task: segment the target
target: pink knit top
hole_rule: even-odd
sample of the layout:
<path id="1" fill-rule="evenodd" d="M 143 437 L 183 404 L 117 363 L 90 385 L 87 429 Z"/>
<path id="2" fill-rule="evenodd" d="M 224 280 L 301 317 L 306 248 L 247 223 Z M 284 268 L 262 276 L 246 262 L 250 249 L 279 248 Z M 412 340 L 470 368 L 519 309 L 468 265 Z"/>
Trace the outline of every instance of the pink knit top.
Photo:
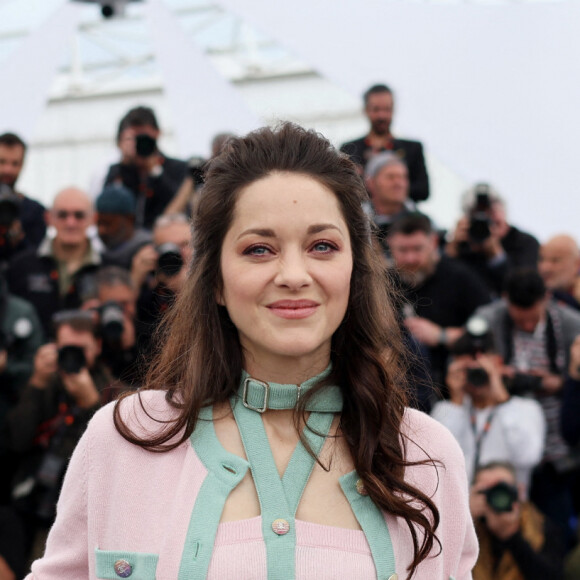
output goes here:
<path id="1" fill-rule="evenodd" d="M 145 561 L 155 559 L 153 571 L 135 569 L 129 580 L 178 580 L 191 513 L 208 472 L 189 440 L 167 453 L 152 453 L 129 443 L 119 435 L 112 422 L 113 405 L 107 405 L 96 414 L 73 454 L 65 479 L 57 511 L 57 518 L 48 538 L 45 556 L 33 564 L 28 580 L 72 580 L 120 577 L 112 569 L 97 576 L 96 551 L 108 554 L 112 563 L 120 552 L 133 554 Z M 468 507 L 468 490 L 463 456 L 453 436 L 441 425 L 423 413 L 408 410 L 402 428 L 412 442 L 407 442 L 407 460 L 422 460 L 429 456 L 442 462 L 442 466 L 425 465 L 407 468 L 406 479 L 433 497 L 442 518 L 437 533 L 442 551 L 422 562 L 413 580 L 469 580 L 477 557 L 477 542 Z M 364 532 L 296 521 L 295 577 L 300 580 L 376 579 L 376 571 Z M 209 579 L 266 580 L 266 556 L 260 517 L 247 520 L 223 523 L 218 526 L 207 575 Z M 411 535 L 405 522 L 386 513 L 385 517 L 393 547 L 398 578 L 403 580 L 413 556 Z M 135 396 L 122 404 L 123 414 L 131 424 L 146 432 L 160 427 L 141 411 Z M 148 412 L 159 418 L 170 418 L 173 412 L 166 403 L 162 391 L 145 391 L 143 396 Z"/>

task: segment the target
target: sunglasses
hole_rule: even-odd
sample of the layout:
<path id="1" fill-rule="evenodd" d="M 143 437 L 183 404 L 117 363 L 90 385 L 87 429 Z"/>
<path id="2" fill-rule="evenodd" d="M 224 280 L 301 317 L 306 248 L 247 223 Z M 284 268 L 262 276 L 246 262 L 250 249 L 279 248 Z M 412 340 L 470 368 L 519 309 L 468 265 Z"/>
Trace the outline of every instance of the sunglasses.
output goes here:
<path id="1" fill-rule="evenodd" d="M 57 219 L 64 220 L 68 218 L 66 217 L 72 216 L 78 221 L 84 220 L 87 216 L 87 212 L 79 210 L 73 211 L 61 210 L 57 210 L 55 213 Z"/>

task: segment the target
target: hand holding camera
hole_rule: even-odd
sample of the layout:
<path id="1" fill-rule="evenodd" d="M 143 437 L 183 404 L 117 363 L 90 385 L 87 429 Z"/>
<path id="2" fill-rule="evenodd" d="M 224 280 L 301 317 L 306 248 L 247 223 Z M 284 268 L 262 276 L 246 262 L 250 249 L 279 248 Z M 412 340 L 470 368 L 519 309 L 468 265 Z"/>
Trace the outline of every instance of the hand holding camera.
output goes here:
<path id="1" fill-rule="evenodd" d="M 473 485 L 470 495 L 470 508 L 473 519 L 484 521 L 489 531 L 500 540 L 505 541 L 514 535 L 520 528 L 520 521 L 521 509 L 518 499 L 519 495 L 517 487 L 501 480 L 493 486 Z"/>
<path id="2" fill-rule="evenodd" d="M 75 373 L 62 372 L 61 376 L 64 387 L 68 393 L 75 401 L 78 406 L 82 408 L 89 408 L 98 404 L 100 400 L 99 393 L 86 366 L 85 366 Z"/>
<path id="3" fill-rule="evenodd" d="M 129 127 L 124 130 L 119 140 L 119 146 L 122 156 L 122 163 L 126 165 L 135 165 L 143 172 L 150 173 L 154 172 L 156 168 L 161 167 L 162 159 L 158 152 L 156 138 L 157 132 L 152 130 L 148 130 Z"/>
<path id="4" fill-rule="evenodd" d="M 52 343 L 48 343 L 40 347 L 35 354 L 34 363 L 34 369 L 31 377 L 30 382 L 35 388 L 43 389 L 48 386 L 51 380 L 58 370 L 58 353 L 56 344 Z"/>

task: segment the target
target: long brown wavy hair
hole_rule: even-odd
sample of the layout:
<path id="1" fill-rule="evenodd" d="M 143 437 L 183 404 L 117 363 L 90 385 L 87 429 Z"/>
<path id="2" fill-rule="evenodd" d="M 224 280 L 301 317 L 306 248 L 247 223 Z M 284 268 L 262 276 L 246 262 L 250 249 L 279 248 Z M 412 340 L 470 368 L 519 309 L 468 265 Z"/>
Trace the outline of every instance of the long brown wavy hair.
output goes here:
<path id="1" fill-rule="evenodd" d="M 340 425 L 358 473 L 372 499 L 379 508 L 406 521 L 413 539 L 414 559 L 409 568 L 409 579 L 439 541 L 435 534 L 439 521 L 439 513 L 433 501 L 424 492 L 404 481 L 405 468 L 412 464 L 405 460 L 406 441 L 401 432 L 401 424 L 406 404 L 405 353 L 392 305 L 392 291 L 381 260 L 374 249 L 369 220 L 360 205 L 368 196 L 354 164 L 320 135 L 286 122 L 276 129 L 262 128 L 243 137 L 230 140 L 225 150 L 210 163 L 193 226 L 195 251 L 186 284 L 161 326 L 158 338 L 159 346 L 143 389 L 165 389 L 168 404 L 177 409 L 175 420 L 160 424 L 160 430 L 145 437 L 139 436 L 122 420 L 117 403 L 114 416 L 116 428 L 125 439 L 148 450 L 160 452 L 175 448 L 186 440 L 194 430 L 201 407 L 226 401 L 237 393 L 244 361 L 237 331 L 224 307 L 217 304 L 216 297 L 222 289 L 220 262 L 222 244 L 233 218 L 237 195 L 242 188 L 274 172 L 293 172 L 311 177 L 335 193 L 349 230 L 353 259 L 349 301 L 345 317 L 333 336 L 331 349 L 332 371 L 328 381 L 341 387 L 344 399 Z M 305 398 L 295 416 L 304 416 Z"/>

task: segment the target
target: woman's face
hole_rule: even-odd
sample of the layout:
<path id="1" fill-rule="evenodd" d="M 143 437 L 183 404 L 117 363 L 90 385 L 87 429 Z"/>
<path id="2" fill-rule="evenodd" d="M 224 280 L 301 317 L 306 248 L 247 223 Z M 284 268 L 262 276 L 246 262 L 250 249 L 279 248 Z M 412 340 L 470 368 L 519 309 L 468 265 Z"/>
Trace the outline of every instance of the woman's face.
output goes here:
<path id="1" fill-rule="evenodd" d="M 274 173 L 241 189 L 235 206 L 233 220 L 222 245 L 221 262 L 223 289 L 218 298 L 219 303 L 225 307 L 238 330 L 247 366 L 262 367 L 290 358 L 315 365 L 329 364 L 331 337 L 343 319 L 347 308 L 353 262 L 349 233 L 337 199 L 333 192 L 308 176 L 292 173 Z"/>

